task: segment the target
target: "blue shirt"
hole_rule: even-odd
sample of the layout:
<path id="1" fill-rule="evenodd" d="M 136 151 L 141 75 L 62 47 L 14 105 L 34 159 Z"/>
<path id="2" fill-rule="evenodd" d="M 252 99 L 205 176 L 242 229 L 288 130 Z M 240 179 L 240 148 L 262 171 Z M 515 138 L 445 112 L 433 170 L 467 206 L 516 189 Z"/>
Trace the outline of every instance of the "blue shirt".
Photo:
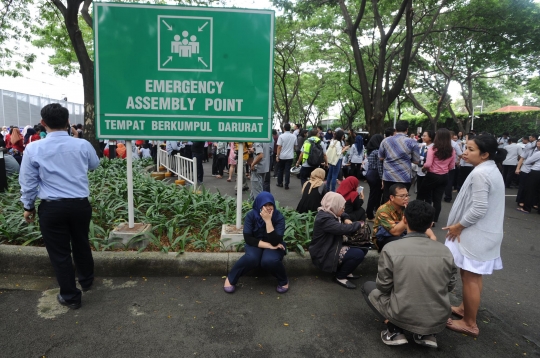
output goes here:
<path id="1" fill-rule="evenodd" d="M 64 131 L 48 133 L 46 138 L 29 144 L 25 150 L 20 169 L 19 181 L 21 188 L 21 200 L 25 208 L 33 208 L 36 197 L 41 199 L 56 200 L 64 198 L 83 198 L 89 196 L 89 189 L 87 171 L 95 169 L 99 166 L 99 159 L 94 148 L 88 141 L 71 137 Z"/>
<path id="2" fill-rule="evenodd" d="M 418 163 L 420 158 L 419 148 L 418 144 L 415 140 L 408 138 L 404 133 L 397 133 L 395 136 L 388 137 L 383 140 L 379 149 L 379 158 L 384 159 L 383 166 L 383 180 L 387 181 L 405 183 L 410 183 L 412 176 L 411 162 Z"/>

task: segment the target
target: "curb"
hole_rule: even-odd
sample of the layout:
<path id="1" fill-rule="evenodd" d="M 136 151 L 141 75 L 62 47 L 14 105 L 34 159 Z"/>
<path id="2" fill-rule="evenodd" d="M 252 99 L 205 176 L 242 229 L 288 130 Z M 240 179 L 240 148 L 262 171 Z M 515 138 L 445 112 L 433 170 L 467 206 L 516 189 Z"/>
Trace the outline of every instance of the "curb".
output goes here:
<path id="1" fill-rule="evenodd" d="M 229 270 L 244 253 L 207 253 L 187 252 L 183 254 L 172 253 L 124 251 L 120 252 L 92 252 L 94 260 L 96 275 L 101 277 L 154 276 L 225 276 Z M 11 245 L 0 245 L 0 273 L 40 276 L 55 276 L 46 249 L 41 247 L 27 247 Z M 322 273 L 312 263 L 308 252 L 303 256 L 296 253 L 288 253 L 283 260 L 289 276 L 319 275 Z M 376 274 L 377 270 L 378 254 L 374 251 L 370 251 L 356 271 L 363 274 Z M 250 276 L 261 276 L 261 270 L 254 270 Z"/>

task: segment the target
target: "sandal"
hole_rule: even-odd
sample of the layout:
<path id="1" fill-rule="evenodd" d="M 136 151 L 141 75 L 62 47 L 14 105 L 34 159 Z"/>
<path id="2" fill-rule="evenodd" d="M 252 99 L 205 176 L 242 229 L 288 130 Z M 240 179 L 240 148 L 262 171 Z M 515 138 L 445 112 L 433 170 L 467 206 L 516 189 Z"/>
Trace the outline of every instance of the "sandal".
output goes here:
<path id="1" fill-rule="evenodd" d="M 217 174 L 216 178 L 219 179 L 224 178 L 222 176 L 218 175 Z"/>
<path id="2" fill-rule="evenodd" d="M 232 181 L 230 177 L 229 179 L 228 177 L 227 182 L 231 182 Z"/>
<path id="3" fill-rule="evenodd" d="M 517 210 L 516 211 L 522 212 L 523 213 L 527 214 L 531 213 L 527 211 L 520 207 L 519 207 L 515 209 Z"/>

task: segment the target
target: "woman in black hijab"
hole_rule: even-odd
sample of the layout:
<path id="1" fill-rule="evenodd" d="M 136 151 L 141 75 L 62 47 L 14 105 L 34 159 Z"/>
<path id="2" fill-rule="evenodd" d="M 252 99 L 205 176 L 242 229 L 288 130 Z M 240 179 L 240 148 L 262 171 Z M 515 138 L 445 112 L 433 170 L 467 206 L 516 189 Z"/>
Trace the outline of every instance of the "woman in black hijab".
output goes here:
<path id="1" fill-rule="evenodd" d="M 382 178 L 383 164 L 378 155 L 380 145 L 384 137 L 380 134 L 375 134 L 370 139 L 366 147 L 368 159 L 368 168 L 366 176 L 370 189 L 367 207 L 366 208 L 367 221 L 374 221 L 374 214 L 381 204 L 382 190 Z"/>

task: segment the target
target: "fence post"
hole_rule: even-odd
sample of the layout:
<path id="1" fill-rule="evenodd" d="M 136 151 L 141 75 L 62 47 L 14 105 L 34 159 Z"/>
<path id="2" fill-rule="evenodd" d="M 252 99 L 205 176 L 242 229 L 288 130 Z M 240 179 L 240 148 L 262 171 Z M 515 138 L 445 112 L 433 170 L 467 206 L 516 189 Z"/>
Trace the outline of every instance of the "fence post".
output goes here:
<path id="1" fill-rule="evenodd" d="M 193 191 L 196 192 L 198 182 L 197 179 L 197 158 L 195 157 L 192 158 L 193 162 L 193 179 L 194 177 L 193 186 Z"/>

